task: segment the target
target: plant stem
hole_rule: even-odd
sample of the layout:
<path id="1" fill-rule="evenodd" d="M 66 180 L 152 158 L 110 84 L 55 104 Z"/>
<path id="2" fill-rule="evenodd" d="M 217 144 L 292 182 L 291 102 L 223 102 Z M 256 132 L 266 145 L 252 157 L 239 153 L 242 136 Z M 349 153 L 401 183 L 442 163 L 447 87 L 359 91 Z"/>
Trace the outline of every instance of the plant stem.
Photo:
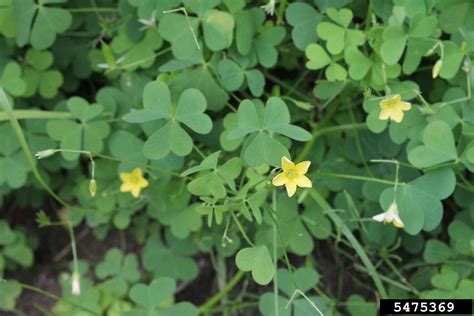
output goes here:
<path id="1" fill-rule="evenodd" d="M 86 7 L 84 8 L 67 8 L 68 11 L 72 13 L 95 13 L 99 12 L 108 13 L 113 13 L 118 11 L 118 8 L 110 7 L 100 7 L 90 8 Z"/>
<path id="2" fill-rule="evenodd" d="M 0 100 L 7 115 L 14 131 L 20 144 L 26 159 L 34 175 L 37 180 L 46 191 L 58 202 L 67 208 L 71 208 L 71 206 L 57 195 L 49 186 L 45 181 L 39 172 L 37 168 L 30 149 L 22 129 L 17 119 L 14 115 L 10 102 L 3 89 L 0 85 Z"/>
<path id="3" fill-rule="evenodd" d="M 318 191 L 313 188 L 309 189 L 309 194 L 313 199 L 324 211 L 328 211 L 327 213 L 330 218 L 335 224 L 336 226 L 341 228 L 342 232 L 352 245 L 352 246 L 360 258 L 367 270 L 369 275 L 372 279 L 378 291 L 381 298 L 387 298 L 387 293 L 382 282 L 379 274 L 365 251 L 351 231 L 345 224 L 342 220 L 336 213 L 332 211 L 333 209 L 327 202 L 319 193 Z"/>
<path id="4" fill-rule="evenodd" d="M 199 307 L 200 313 L 201 313 L 205 314 L 209 312 L 212 306 L 213 306 L 218 302 L 234 288 L 244 276 L 246 272 L 239 270 L 232 278 L 222 290 L 212 297 L 202 305 Z"/>
<path id="5" fill-rule="evenodd" d="M 72 13 L 95 13 L 99 12 L 108 13 L 113 13 L 119 11 L 117 10 L 119 9 L 110 7 L 111 8 L 102 7 L 104 8 L 67 8 L 65 9 Z"/>
<path id="6" fill-rule="evenodd" d="M 317 174 L 323 177 L 327 176 L 328 177 L 334 177 L 347 179 L 354 180 L 367 181 L 380 183 L 390 185 L 394 185 L 397 183 L 392 181 L 375 178 L 360 176 L 344 174 L 336 173 L 324 172 L 320 172 L 322 173 Z M 405 185 L 405 183 L 403 182 L 399 182 L 398 185 Z"/>
<path id="7" fill-rule="evenodd" d="M 49 298 L 57 301 L 62 300 L 89 313 L 91 313 L 95 315 L 99 315 L 99 313 L 89 308 L 66 298 L 61 298 L 61 297 L 49 292 L 39 288 L 23 283 L 19 282 L 15 280 L 10 281 L 8 280 L 1 280 L 2 282 L 6 282 L 15 283 L 21 287 L 22 288 L 30 291 L 35 292 Z"/>
<path id="8" fill-rule="evenodd" d="M 273 260 L 275 272 L 273 283 L 274 301 L 275 316 L 279 316 L 278 292 L 278 279 L 277 274 L 278 276 L 277 270 L 278 270 L 277 266 L 278 260 L 277 255 L 277 228 L 276 221 L 274 221 L 273 224 Z M 273 210 L 277 215 L 277 200 L 276 191 L 274 188 L 272 191 L 272 206 Z"/>
<path id="9" fill-rule="evenodd" d="M 250 240 L 245 231 L 243 228 L 243 227 L 236 215 L 235 215 L 233 211 L 230 211 L 231 215 L 237 226 L 243 237 L 250 246 L 255 247 L 255 244 Z"/>
<path id="10" fill-rule="evenodd" d="M 13 110 L 13 116 L 17 119 L 64 119 L 73 117 L 72 113 L 68 112 L 45 111 L 39 110 Z M 0 121 L 8 121 L 9 117 L 7 113 L 3 111 L 0 111 Z"/>

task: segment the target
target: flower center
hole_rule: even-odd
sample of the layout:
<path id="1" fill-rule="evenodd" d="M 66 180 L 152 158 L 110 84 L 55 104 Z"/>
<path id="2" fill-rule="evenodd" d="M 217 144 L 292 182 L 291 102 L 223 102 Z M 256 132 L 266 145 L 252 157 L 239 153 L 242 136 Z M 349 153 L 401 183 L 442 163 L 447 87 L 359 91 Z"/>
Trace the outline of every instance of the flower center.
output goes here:
<path id="1" fill-rule="evenodd" d="M 297 177 L 298 175 L 297 170 L 293 169 L 289 169 L 291 170 L 288 170 L 287 175 L 288 178 L 293 179 Z"/>
<path id="2" fill-rule="evenodd" d="M 137 176 L 131 176 L 130 181 L 132 184 L 138 184 L 140 182 L 140 178 Z"/>

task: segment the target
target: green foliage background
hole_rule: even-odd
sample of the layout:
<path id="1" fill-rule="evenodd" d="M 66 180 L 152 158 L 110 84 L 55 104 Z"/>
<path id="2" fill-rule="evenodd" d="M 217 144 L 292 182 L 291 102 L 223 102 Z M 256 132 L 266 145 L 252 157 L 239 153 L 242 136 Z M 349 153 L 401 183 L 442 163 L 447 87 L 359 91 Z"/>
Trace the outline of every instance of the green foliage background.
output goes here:
<path id="1" fill-rule="evenodd" d="M 472 99 L 474 40 L 474 3 L 469 0 L 333 0 L 275 1 L 217 0 L 0 0 L 0 277 L 0 311 L 62 315 L 190 315 L 221 313 L 225 315 L 319 315 L 376 315 L 378 298 L 474 298 L 474 103 Z M 310 159 L 313 188 L 300 190 L 290 199 L 283 190 L 270 186 L 283 155 L 297 162 Z M 379 119 L 381 99 L 397 93 L 412 106 L 400 124 Z M 150 184 L 138 198 L 120 191 L 120 173 L 140 167 Z M 72 251 L 58 263 L 45 254 L 44 230 L 56 230 L 58 241 L 71 239 Z M 371 217 L 387 210 L 394 201 L 405 227 L 400 229 L 373 221 Z M 36 275 L 51 265 L 60 291 L 38 287 Z M 89 228 L 94 242 L 86 244 L 74 239 L 74 232 Z M 81 295 L 71 293 L 72 271 L 80 275 Z M 31 290 L 36 295 L 27 312 L 22 301 Z M 50 149 L 50 156 L 36 161 L 34 153 Z M 96 245 L 103 245 L 94 258 L 86 255 Z M 97 192 L 89 193 L 91 177 L 97 184 Z M 47 305 L 35 301 L 40 295 L 51 299 Z"/>

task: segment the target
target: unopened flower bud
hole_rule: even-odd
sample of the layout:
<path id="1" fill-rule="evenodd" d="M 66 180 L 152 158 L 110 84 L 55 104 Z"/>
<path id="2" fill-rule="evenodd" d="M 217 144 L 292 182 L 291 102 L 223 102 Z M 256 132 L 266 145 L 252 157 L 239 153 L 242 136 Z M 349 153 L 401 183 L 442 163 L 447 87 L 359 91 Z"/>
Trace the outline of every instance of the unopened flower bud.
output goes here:
<path id="1" fill-rule="evenodd" d="M 80 295 L 81 291 L 80 286 L 80 277 L 79 273 L 75 271 L 74 273 L 73 271 L 71 285 L 72 286 L 71 291 L 73 295 Z"/>
<path id="2" fill-rule="evenodd" d="M 46 158 L 53 155 L 58 151 L 53 149 L 48 149 L 46 150 L 40 151 L 35 154 L 35 156 L 37 159 L 41 159 Z"/>
<path id="3" fill-rule="evenodd" d="M 89 190 L 92 197 L 96 197 L 95 196 L 97 192 L 97 184 L 95 179 L 91 179 L 89 185 Z"/>
<path id="4" fill-rule="evenodd" d="M 425 53 L 424 57 L 426 57 L 430 56 L 434 53 L 434 49 L 432 48 L 430 49 Z"/>
<path id="5" fill-rule="evenodd" d="M 442 61 L 440 58 L 435 64 L 433 67 L 432 72 L 432 78 L 434 79 L 438 77 L 442 66 Z"/>

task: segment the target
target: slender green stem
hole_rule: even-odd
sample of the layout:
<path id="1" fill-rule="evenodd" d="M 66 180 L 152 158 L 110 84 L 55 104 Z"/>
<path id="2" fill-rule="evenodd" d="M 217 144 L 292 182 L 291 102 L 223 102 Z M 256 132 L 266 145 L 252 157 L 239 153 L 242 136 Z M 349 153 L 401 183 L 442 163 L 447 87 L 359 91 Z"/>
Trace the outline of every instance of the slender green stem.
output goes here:
<path id="1" fill-rule="evenodd" d="M 111 13 L 118 12 L 118 8 L 112 7 L 102 7 L 90 8 L 86 7 L 84 8 L 67 8 L 68 11 L 72 13 L 96 13 L 100 12 L 105 13 Z"/>
<path id="2" fill-rule="evenodd" d="M 118 69 L 125 70 L 129 68 L 137 66 L 141 64 L 149 61 L 167 53 L 170 51 L 171 51 L 171 47 L 168 47 L 156 53 L 155 54 L 142 59 L 119 67 Z"/>
<path id="3" fill-rule="evenodd" d="M 308 301 L 311 306 L 318 312 L 320 316 L 324 316 L 323 314 L 312 300 L 309 299 L 305 294 L 305 293 L 298 289 L 296 289 L 293 293 L 290 299 L 287 304 L 285 309 L 289 309 L 288 308 L 296 297 L 298 296 L 296 295 L 300 295 L 307 301 Z"/>
<path id="4" fill-rule="evenodd" d="M 349 228 L 345 224 L 336 212 L 332 212 L 333 209 L 319 193 L 318 191 L 313 188 L 309 189 L 309 194 L 320 207 L 325 211 L 330 211 L 326 213 L 335 224 L 338 227 L 342 230 L 342 232 L 352 245 L 352 246 L 360 258 L 367 270 L 369 275 L 372 279 L 378 291 L 381 298 L 387 298 L 387 293 L 379 275 L 364 249 L 360 244 Z"/>
<path id="5" fill-rule="evenodd" d="M 99 315 L 99 313 L 87 307 L 73 301 L 66 298 L 61 298 L 61 297 L 49 292 L 39 288 L 23 283 L 19 282 L 15 280 L 9 281 L 11 280 L 2 280 L 3 282 L 7 282 L 14 283 L 18 285 L 22 288 L 30 291 L 35 292 L 49 298 L 57 301 L 62 300 L 89 313 L 91 313 L 94 315 Z"/>
<path id="6" fill-rule="evenodd" d="M 233 211 L 230 212 L 230 213 L 237 226 L 243 237 L 250 246 L 255 247 L 255 244 L 251 241 L 243 228 L 243 227 L 236 215 L 235 215 Z"/>
<path id="7" fill-rule="evenodd" d="M 71 208 L 71 206 L 57 195 L 49 186 L 45 181 L 39 172 L 37 168 L 30 149 L 22 129 L 17 119 L 14 115 L 10 102 L 4 91 L 0 85 L 0 101 L 2 104 L 5 112 L 8 116 L 11 124 L 20 144 L 26 159 L 34 175 L 37 180 L 46 191 L 58 202 L 67 208 Z"/>
<path id="8" fill-rule="evenodd" d="M 389 258 L 385 257 L 383 259 L 393 272 L 400 280 L 400 282 L 401 282 L 407 286 L 411 292 L 417 295 L 420 295 L 420 293 L 414 286 L 409 283 L 407 279 L 406 279 L 392 262 Z"/>
<path id="9" fill-rule="evenodd" d="M 278 270 L 277 263 L 278 263 L 277 242 L 277 226 L 275 220 L 273 223 L 273 260 L 275 272 L 273 282 L 274 302 L 275 316 L 279 316 L 278 291 L 278 279 L 276 271 Z M 272 207 L 275 213 L 277 214 L 277 200 L 276 191 L 274 188 L 272 191 Z"/>
<path id="10" fill-rule="evenodd" d="M 13 110 L 13 116 L 17 119 L 64 119 L 73 117 L 72 113 L 68 112 L 45 111 L 39 110 Z M 0 111 L 0 121 L 8 121 L 9 117 L 7 113 L 3 111 Z"/>
<path id="11" fill-rule="evenodd" d="M 211 308 L 212 307 L 216 304 L 235 287 L 244 276 L 246 272 L 239 270 L 232 278 L 222 290 L 212 297 L 202 305 L 199 308 L 200 312 L 205 314 L 209 312 Z"/>
<path id="12" fill-rule="evenodd" d="M 317 175 L 324 177 L 334 177 L 347 179 L 354 180 L 366 181 L 380 183 L 390 185 L 394 185 L 397 183 L 392 181 L 375 178 L 360 176 L 344 174 L 336 173 L 324 172 L 322 172 Z M 398 183 L 398 185 L 405 185 L 405 182 L 400 182 L 402 183 Z"/>

